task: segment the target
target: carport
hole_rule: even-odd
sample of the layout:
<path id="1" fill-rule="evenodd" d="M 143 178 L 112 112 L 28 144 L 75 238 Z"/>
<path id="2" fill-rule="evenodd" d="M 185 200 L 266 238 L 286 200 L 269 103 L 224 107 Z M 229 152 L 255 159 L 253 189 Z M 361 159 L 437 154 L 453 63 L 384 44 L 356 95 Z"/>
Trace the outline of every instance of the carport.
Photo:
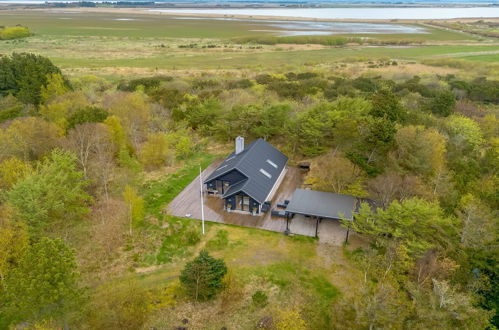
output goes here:
<path id="1" fill-rule="evenodd" d="M 359 203 L 359 199 L 353 196 L 312 190 L 300 189 L 296 189 L 286 208 L 286 232 L 289 232 L 289 220 L 296 214 L 304 215 L 306 217 L 310 217 L 316 220 L 316 227 L 315 236 L 318 237 L 318 232 L 319 222 L 324 219 L 333 220 L 347 220 L 352 221 L 354 212 L 357 208 Z M 345 240 L 348 240 L 349 229 L 348 227 Z"/>

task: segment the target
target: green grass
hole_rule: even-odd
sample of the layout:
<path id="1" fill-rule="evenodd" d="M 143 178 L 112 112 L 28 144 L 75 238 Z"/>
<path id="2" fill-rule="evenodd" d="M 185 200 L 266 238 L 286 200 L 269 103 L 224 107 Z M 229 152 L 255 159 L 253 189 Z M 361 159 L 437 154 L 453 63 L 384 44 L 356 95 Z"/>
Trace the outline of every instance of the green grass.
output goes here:
<path id="1" fill-rule="evenodd" d="M 221 304 L 220 298 L 203 306 L 213 312 L 186 315 L 185 311 L 192 310 L 195 304 L 176 296 L 176 306 L 158 311 L 152 317 L 151 326 L 180 323 L 182 318 L 189 317 L 191 326 L 201 323 L 203 328 L 219 329 L 223 326 L 230 328 L 253 328 L 261 317 L 273 314 L 276 309 L 291 309 L 298 308 L 310 329 L 326 329 L 332 320 L 331 315 L 332 307 L 343 290 L 347 290 L 348 281 L 335 282 L 335 273 L 339 266 L 343 269 L 347 268 L 351 279 L 360 281 L 360 274 L 350 269 L 346 260 L 340 260 L 341 254 L 329 262 L 317 253 L 318 243 L 314 240 L 301 240 L 278 233 L 250 228 L 213 223 L 209 225 L 205 236 L 200 236 L 200 241 L 187 248 L 174 240 L 181 240 L 182 230 L 167 242 L 178 245 L 177 254 L 173 256 L 174 262 L 162 263 L 155 270 L 141 274 L 130 274 L 114 280 L 118 283 L 127 283 L 132 278 L 136 280 L 138 285 L 146 290 L 161 295 L 162 289 L 178 280 L 179 275 L 186 262 L 192 259 L 195 253 L 215 241 L 224 241 L 214 250 L 210 250 L 210 254 L 225 261 L 228 267 L 238 278 L 243 287 L 243 297 L 227 306 Z M 251 297 L 256 291 L 263 291 L 268 297 L 268 305 L 256 308 L 253 304 Z M 199 222 L 186 219 L 167 217 L 167 221 L 174 223 L 178 221 L 189 227 L 189 223 L 197 226 Z M 328 249 L 343 249 L 330 247 Z"/>
<path id="2" fill-rule="evenodd" d="M 158 180 L 148 182 L 141 188 L 141 193 L 144 198 L 146 215 L 156 217 L 161 225 L 165 229 L 157 229 L 163 232 L 162 244 L 158 251 L 147 255 L 142 258 L 145 265 L 169 263 L 178 258 L 184 258 L 191 255 L 192 251 L 191 247 L 200 241 L 200 235 L 199 230 L 195 227 L 197 223 L 192 220 L 163 215 L 162 210 L 190 183 L 199 175 L 199 165 L 204 169 L 218 156 L 205 153 L 198 153 L 186 160 L 184 166 L 178 171 L 172 174 L 169 174 Z"/>
<path id="3" fill-rule="evenodd" d="M 348 47 L 298 51 L 278 51 L 254 53 L 219 53 L 191 54 L 187 56 L 183 54 L 164 54 L 166 56 L 141 58 L 99 59 L 69 58 L 52 57 L 54 63 L 64 68 L 77 67 L 97 68 L 108 67 L 125 67 L 171 69 L 212 69 L 263 68 L 278 67 L 284 64 L 291 66 L 324 63 L 331 63 L 354 60 L 369 60 L 387 58 L 409 60 L 418 60 L 438 56 L 446 56 L 451 57 L 455 54 L 462 57 L 464 52 L 499 51 L 499 46 L 477 46 L 426 46 L 404 47 Z"/>
<path id="4" fill-rule="evenodd" d="M 228 231 L 223 229 L 219 229 L 221 230 L 218 230 L 214 238 L 208 241 L 207 242 L 205 248 L 209 251 L 216 251 L 221 250 L 228 246 L 229 242 L 228 237 Z"/>
<path id="5" fill-rule="evenodd" d="M 12 26 L 19 24 L 29 27 L 32 32 L 39 35 L 62 36 L 110 37 L 145 38 L 157 37 L 180 38 L 227 38 L 245 35 L 255 35 L 259 33 L 251 30 L 257 29 L 257 25 L 245 22 L 197 19 L 193 20 L 177 19 L 163 15 L 120 14 L 108 13 L 59 13 L 14 11 L 6 13 L 0 12 L 0 22 L 5 25 Z"/>
<path id="6" fill-rule="evenodd" d="M 484 55 L 464 56 L 459 58 L 461 59 L 474 61 L 485 62 L 495 63 L 499 63 L 499 54 L 484 54 Z"/>
<path id="7" fill-rule="evenodd" d="M 201 240 L 199 229 L 196 228 L 197 223 L 189 219 L 178 218 L 176 217 L 167 216 L 166 221 L 168 224 L 167 232 L 158 253 L 153 258 L 149 257 L 145 259 L 151 264 L 160 264 L 172 262 L 176 259 L 191 256 L 193 251 L 190 248 L 197 244 Z"/>
<path id="8" fill-rule="evenodd" d="M 162 210 L 190 183 L 199 175 L 199 165 L 203 170 L 217 158 L 217 155 L 203 153 L 199 153 L 186 160 L 184 167 L 175 173 L 167 175 L 158 180 L 147 182 L 141 191 L 142 196 L 144 197 L 146 214 L 150 214 L 160 217 Z"/>

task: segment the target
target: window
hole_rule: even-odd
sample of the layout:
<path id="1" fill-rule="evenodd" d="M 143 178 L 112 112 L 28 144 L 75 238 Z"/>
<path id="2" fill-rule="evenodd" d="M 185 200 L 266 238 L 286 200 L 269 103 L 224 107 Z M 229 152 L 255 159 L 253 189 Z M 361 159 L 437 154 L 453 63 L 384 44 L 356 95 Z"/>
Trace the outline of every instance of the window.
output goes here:
<path id="1" fill-rule="evenodd" d="M 270 179 L 271 177 L 272 179 L 272 175 L 268 173 L 268 172 L 263 169 L 260 169 L 260 172 Z"/>
<path id="2" fill-rule="evenodd" d="M 267 159 L 266 162 L 270 164 L 272 166 L 277 169 L 278 168 L 277 164 L 276 164 L 269 159 Z"/>

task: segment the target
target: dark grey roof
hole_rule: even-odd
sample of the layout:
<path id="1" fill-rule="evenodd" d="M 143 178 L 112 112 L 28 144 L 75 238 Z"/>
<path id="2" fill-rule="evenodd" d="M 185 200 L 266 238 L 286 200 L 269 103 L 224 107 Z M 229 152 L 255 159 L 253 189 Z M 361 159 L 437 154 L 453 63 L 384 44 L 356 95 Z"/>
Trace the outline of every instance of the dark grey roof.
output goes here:
<path id="1" fill-rule="evenodd" d="M 297 189 L 294 193 L 289 203 L 286 208 L 286 212 L 333 219 L 344 219 L 351 220 L 353 212 L 356 210 L 357 204 L 357 198 L 353 196 L 312 190 Z"/>
<path id="2" fill-rule="evenodd" d="M 240 154 L 231 153 L 205 181 L 206 183 L 232 171 L 236 170 L 243 174 L 247 179 L 232 185 L 223 197 L 225 198 L 242 191 L 260 203 L 263 203 L 269 194 L 284 168 L 287 162 L 288 158 L 270 144 L 261 138 L 248 145 Z"/>

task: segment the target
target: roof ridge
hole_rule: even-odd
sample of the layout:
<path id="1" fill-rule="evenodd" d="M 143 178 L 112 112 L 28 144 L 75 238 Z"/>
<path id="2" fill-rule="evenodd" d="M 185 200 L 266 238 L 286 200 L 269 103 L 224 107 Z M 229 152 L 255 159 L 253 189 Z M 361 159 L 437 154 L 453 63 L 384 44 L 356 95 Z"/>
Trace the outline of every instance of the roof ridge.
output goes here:
<path id="1" fill-rule="evenodd" d="M 244 147 L 246 148 L 242 151 L 243 155 L 241 155 L 235 165 L 236 166 L 240 164 L 248 155 L 250 150 L 254 148 L 254 146 L 258 143 L 256 142 L 265 141 L 261 138 L 258 138 L 258 139 L 252 142 L 248 145 L 248 148 Z M 236 154 L 235 154 L 236 156 L 238 155 Z"/>

